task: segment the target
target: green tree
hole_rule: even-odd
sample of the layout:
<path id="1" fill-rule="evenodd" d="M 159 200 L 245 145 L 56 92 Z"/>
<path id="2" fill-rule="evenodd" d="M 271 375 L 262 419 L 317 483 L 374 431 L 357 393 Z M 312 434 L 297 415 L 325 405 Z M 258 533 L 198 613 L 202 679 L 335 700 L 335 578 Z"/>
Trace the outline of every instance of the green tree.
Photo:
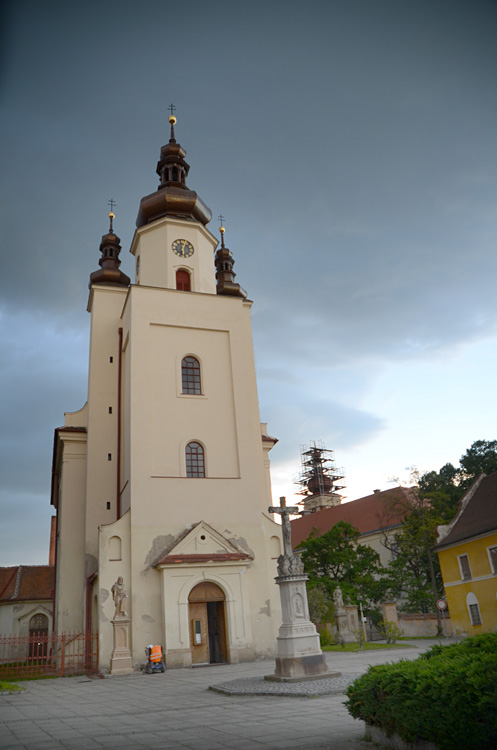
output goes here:
<path id="1" fill-rule="evenodd" d="M 361 595 L 364 601 L 375 603 L 383 598 L 385 589 L 384 572 L 378 553 L 369 547 L 359 544 L 360 532 L 350 524 L 340 521 L 324 534 L 319 536 L 313 531 L 308 539 L 298 546 L 302 551 L 302 559 L 309 578 L 309 588 L 322 587 L 331 597 L 336 586 L 340 585 L 344 598 L 350 596 L 351 600 L 357 601 L 357 594 Z"/>
<path id="2" fill-rule="evenodd" d="M 460 485 L 460 471 L 454 467 L 451 463 L 446 463 L 438 472 L 434 471 L 426 472 L 417 479 L 417 485 L 420 496 L 429 499 L 432 508 L 445 522 L 449 522 L 454 516 L 457 510 L 459 500 L 463 491 Z"/>
<path id="3" fill-rule="evenodd" d="M 401 529 L 384 537 L 383 545 L 392 551 L 392 559 L 387 569 L 388 592 L 393 598 L 402 597 L 404 601 L 402 607 L 405 612 L 438 612 L 435 601 L 443 595 L 443 585 L 437 557 L 432 551 L 437 539 L 436 529 L 442 520 L 419 495 L 406 515 Z"/>
<path id="4" fill-rule="evenodd" d="M 321 586 L 315 586 L 308 589 L 308 601 L 310 620 L 316 624 L 322 624 L 332 622 L 334 617 L 334 603 L 325 589 Z"/>
<path id="5" fill-rule="evenodd" d="M 489 474 L 497 470 L 497 440 L 488 441 L 478 440 L 473 443 L 460 458 L 459 467 L 455 467 L 450 463 L 445 464 L 439 471 L 429 471 L 419 477 L 417 482 L 419 490 L 421 496 L 429 499 L 433 511 L 446 523 L 452 520 L 457 510 L 459 500 L 477 477 L 482 473 Z"/>
<path id="6" fill-rule="evenodd" d="M 460 460 L 459 478 L 460 484 L 464 491 L 469 487 L 474 479 L 481 473 L 489 474 L 497 470 L 497 440 L 488 441 L 478 440 L 473 443 Z"/>

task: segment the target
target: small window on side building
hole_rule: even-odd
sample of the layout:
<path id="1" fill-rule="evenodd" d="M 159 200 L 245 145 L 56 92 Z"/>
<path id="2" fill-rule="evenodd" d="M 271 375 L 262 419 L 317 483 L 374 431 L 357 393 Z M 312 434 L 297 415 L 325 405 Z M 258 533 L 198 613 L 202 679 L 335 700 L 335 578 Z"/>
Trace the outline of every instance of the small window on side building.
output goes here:
<path id="1" fill-rule="evenodd" d="M 472 577 L 472 575 L 468 555 L 464 554 L 458 556 L 458 558 L 462 580 L 470 580 Z"/>
<path id="2" fill-rule="evenodd" d="M 497 574 L 497 546 L 492 547 L 488 548 L 488 553 L 491 567 L 492 573 Z"/>

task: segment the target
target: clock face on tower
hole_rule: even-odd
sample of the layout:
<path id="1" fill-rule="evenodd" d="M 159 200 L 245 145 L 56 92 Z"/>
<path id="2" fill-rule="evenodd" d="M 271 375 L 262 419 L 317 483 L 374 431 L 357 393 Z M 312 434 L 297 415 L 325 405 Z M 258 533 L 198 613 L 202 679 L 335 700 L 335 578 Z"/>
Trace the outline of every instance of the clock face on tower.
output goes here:
<path id="1" fill-rule="evenodd" d="M 172 249 L 174 253 L 180 257 L 185 258 L 192 256 L 194 252 L 194 248 L 192 244 L 188 241 L 183 239 L 176 239 L 172 244 Z"/>

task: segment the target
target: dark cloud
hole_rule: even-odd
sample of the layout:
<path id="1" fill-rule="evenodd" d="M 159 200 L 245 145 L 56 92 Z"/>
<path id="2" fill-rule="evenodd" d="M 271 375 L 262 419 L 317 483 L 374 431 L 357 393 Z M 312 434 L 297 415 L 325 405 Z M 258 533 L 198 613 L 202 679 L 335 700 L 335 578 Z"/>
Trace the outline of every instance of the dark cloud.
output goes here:
<path id="1" fill-rule="evenodd" d="M 63 411 L 81 408 L 85 398 L 89 317 L 86 312 L 88 275 L 98 267 L 100 237 L 107 229 L 107 200 L 117 200 L 116 229 L 122 240 L 123 271 L 134 272 L 128 252 L 140 198 L 156 188 L 155 164 L 167 135 L 167 105 L 172 100 L 178 108 L 177 135 L 192 166 L 188 182 L 214 211 L 226 215 L 226 238 L 236 260 L 238 279 L 254 301 L 253 324 L 262 416 L 281 440 L 274 452 L 277 462 L 294 453 L 296 444 L 318 438 L 351 450 L 384 433 L 384 419 L 361 405 L 373 384 L 390 362 L 438 360 L 496 332 L 497 308 L 495 293 L 497 217 L 497 91 L 495 86 L 497 6 L 492 2 L 445 0 L 399 3 L 394 0 L 344 2 L 325 0 L 234 3 L 223 0 L 192 1 L 186 9 L 171 1 L 66 3 L 59 0 L 19 0 L 5 4 L 4 26 L 0 196 L 2 347 L 1 392 L 9 394 L 2 416 L 3 485 L 35 505 L 48 490 L 53 428 L 63 422 Z"/>

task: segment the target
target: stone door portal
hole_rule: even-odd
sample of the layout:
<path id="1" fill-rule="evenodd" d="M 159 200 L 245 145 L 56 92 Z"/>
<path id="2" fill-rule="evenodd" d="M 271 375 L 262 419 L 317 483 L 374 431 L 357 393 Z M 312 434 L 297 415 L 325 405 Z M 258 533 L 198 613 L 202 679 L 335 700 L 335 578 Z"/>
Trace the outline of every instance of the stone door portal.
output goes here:
<path id="1" fill-rule="evenodd" d="M 227 659 L 225 613 L 225 596 L 220 587 L 210 582 L 202 582 L 193 588 L 189 596 L 190 637 L 192 657 L 192 664 L 225 663 Z"/>

